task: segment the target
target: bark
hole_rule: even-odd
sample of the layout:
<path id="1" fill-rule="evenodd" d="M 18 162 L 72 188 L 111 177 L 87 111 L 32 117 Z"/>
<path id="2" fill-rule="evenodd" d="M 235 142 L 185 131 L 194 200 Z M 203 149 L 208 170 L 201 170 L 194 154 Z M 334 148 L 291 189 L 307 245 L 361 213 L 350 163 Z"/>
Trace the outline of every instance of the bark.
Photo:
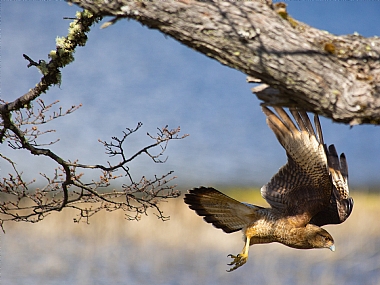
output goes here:
<path id="1" fill-rule="evenodd" d="M 108 1 L 70 0 L 68 1 L 105 16 L 115 16 L 109 23 L 111 24 L 122 18 L 133 19 L 150 28 L 156 29 L 186 45 L 228 66 L 239 70 L 249 76 L 249 82 L 262 82 L 263 84 L 252 89 L 265 104 L 287 107 L 295 106 L 333 119 L 339 122 L 354 124 L 380 124 L 380 38 L 365 38 L 359 35 L 336 36 L 324 31 L 313 28 L 292 18 L 287 14 L 285 5 L 281 3 L 273 5 L 270 0 L 236 1 L 201 1 L 189 0 L 167 1 Z"/>

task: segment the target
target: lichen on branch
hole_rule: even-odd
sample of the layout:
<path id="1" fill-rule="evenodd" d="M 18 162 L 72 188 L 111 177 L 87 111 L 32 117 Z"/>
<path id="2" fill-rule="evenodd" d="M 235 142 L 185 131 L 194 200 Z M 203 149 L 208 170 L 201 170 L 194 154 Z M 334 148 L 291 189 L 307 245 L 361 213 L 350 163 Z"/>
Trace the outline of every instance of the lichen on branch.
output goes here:
<path id="1" fill-rule="evenodd" d="M 45 92 L 52 86 L 61 84 L 61 74 L 60 69 L 74 61 L 74 54 L 76 46 L 84 46 L 87 40 L 87 33 L 89 32 L 92 25 L 100 21 L 102 17 L 87 10 L 76 13 L 76 16 L 70 24 L 67 37 L 58 37 L 56 40 L 56 49 L 51 51 L 48 55 L 50 61 L 41 60 L 35 61 L 25 54 L 23 55 L 26 60 L 29 61 L 28 67 L 36 66 L 43 76 L 34 88 L 30 89 L 27 93 L 12 102 L 8 102 L 0 105 L 0 113 L 2 117 L 9 115 L 9 112 L 21 109 L 22 108 L 29 108 L 32 101 Z"/>

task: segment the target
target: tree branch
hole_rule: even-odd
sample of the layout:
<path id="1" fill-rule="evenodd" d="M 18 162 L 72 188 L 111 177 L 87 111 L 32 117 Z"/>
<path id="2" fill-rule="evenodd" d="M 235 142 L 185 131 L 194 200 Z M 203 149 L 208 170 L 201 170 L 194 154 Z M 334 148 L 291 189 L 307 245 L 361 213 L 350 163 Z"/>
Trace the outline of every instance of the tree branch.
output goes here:
<path id="1" fill-rule="evenodd" d="M 159 130 L 157 136 L 147 135 L 156 141 L 127 158 L 125 154 L 125 148 L 124 144 L 127 137 L 138 130 L 142 126 L 140 122 L 135 129 L 126 129 L 122 138 L 112 137 L 111 143 L 100 141 L 105 147 L 107 155 L 119 157 L 119 162 L 114 165 L 88 165 L 66 160 L 48 148 L 40 147 L 53 144 L 59 140 L 43 144 L 37 142 L 37 138 L 43 134 L 56 131 L 52 130 L 40 131 L 37 126 L 72 113 L 78 109 L 81 105 L 71 107 L 65 112 L 52 110 L 57 101 L 46 105 L 42 99 L 37 100 L 38 105 L 33 107 L 33 102 L 52 85 L 61 83 L 60 69 L 74 60 L 73 54 L 77 46 L 83 46 L 87 39 L 86 35 L 91 25 L 99 20 L 99 16 L 85 10 L 77 13 L 70 26 L 68 36 L 56 39 L 57 48 L 49 53 L 50 60 L 47 64 L 44 60 L 35 61 L 25 54 L 24 59 L 29 61 L 28 67 L 34 66 L 38 68 L 43 75 L 40 82 L 26 94 L 9 103 L 0 99 L 0 144 L 6 144 L 14 150 L 26 149 L 31 155 L 44 156 L 55 162 L 59 166 L 55 169 L 53 177 L 40 173 L 47 183 L 42 189 L 30 187 L 36 180 L 25 182 L 13 161 L 0 153 L 0 159 L 10 164 L 16 175 L 10 173 L 0 179 L 0 228 L 4 229 L 3 224 L 8 221 L 15 221 L 38 222 L 53 211 L 60 211 L 64 208 L 73 208 L 79 210 L 79 217 L 75 221 L 80 221 L 83 217 L 88 222 L 89 217 L 102 210 L 111 211 L 124 210 L 128 219 L 139 220 L 142 214 L 146 215 L 149 208 L 156 210 L 156 215 L 163 220 L 167 219 L 157 204 L 164 199 L 175 198 L 181 194 L 175 189 L 176 185 L 168 185 L 174 178 L 172 171 L 159 177 L 155 175 L 153 180 L 142 177 L 138 183 L 133 180 L 128 165 L 133 160 L 142 154 L 146 154 L 155 162 L 162 162 L 160 158 L 166 149 L 169 140 L 184 138 L 188 135 L 179 136 L 180 128 L 169 130 L 167 126 Z M 83 177 L 85 173 L 76 173 L 80 169 L 96 169 L 102 173 L 98 179 L 87 181 Z M 112 181 L 126 176 L 127 182 L 122 185 L 121 190 L 109 189 Z M 157 147 L 161 148 L 157 155 L 152 154 L 151 150 Z M 113 174 L 118 170 L 123 173 L 119 175 Z"/>
<path id="2" fill-rule="evenodd" d="M 192 0 L 170 1 L 131 1 L 125 0 L 113 1 L 68 0 L 70 2 L 105 16 L 115 16 L 108 25 L 122 18 L 133 19 L 151 28 L 156 29 L 186 45 L 228 66 L 238 70 L 267 84 L 271 89 L 262 88 L 256 94 L 267 105 L 296 106 L 325 116 L 339 122 L 354 124 L 368 123 L 373 124 L 380 124 L 380 39 L 376 37 L 372 38 L 364 38 L 358 35 L 336 36 L 299 22 L 289 16 L 283 3 L 272 4 L 270 0 L 236 1 L 198 1 Z"/>
<path id="3" fill-rule="evenodd" d="M 52 50 L 49 54 L 50 61 L 47 64 L 43 59 L 36 62 L 28 56 L 24 54 L 24 58 L 29 61 L 28 67 L 34 66 L 38 68 L 43 75 L 43 76 L 33 89 L 31 89 L 25 94 L 14 101 L 0 105 L 0 115 L 5 116 L 11 112 L 17 110 L 24 108 L 30 108 L 30 103 L 42 94 L 46 92 L 52 85 L 59 85 L 61 82 L 61 76 L 60 69 L 72 62 L 74 59 L 73 55 L 77 46 L 84 46 L 87 39 L 87 34 L 90 30 L 90 26 L 102 19 L 98 15 L 94 15 L 88 11 L 84 11 L 82 12 L 77 12 L 77 16 L 69 29 L 69 33 L 67 37 L 57 38 L 56 41 L 56 50 Z"/>
<path id="4" fill-rule="evenodd" d="M 126 158 L 124 147 L 125 139 L 140 128 L 143 124 L 139 123 L 137 128 L 124 133 L 122 138 L 112 137 L 116 144 L 112 143 L 100 142 L 105 146 L 107 155 L 119 157 L 121 161 L 113 165 L 106 166 L 100 165 L 93 166 L 66 161 L 48 149 L 37 148 L 31 145 L 23 131 L 10 120 L 5 120 L 4 125 L 16 135 L 19 147 L 29 150 L 33 155 L 43 155 L 50 158 L 60 165 L 52 179 L 45 174 L 41 174 L 47 181 L 47 185 L 42 189 L 31 190 L 27 187 L 35 181 L 27 183 L 23 181 L 22 176 L 17 170 L 13 161 L 1 154 L 0 157 L 10 163 L 16 173 L 16 177 L 9 173 L 9 178 L 4 177 L 0 183 L 0 227 L 4 230 L 3 223 L 7 221 L 18 221 L 37 222 L 53 211 L 60 211 L 64 208 L 73 208 L 80 211 L 79 217 L 74 221 L 79 222 L 83 217 L 88 223 L 88 219 L 96 213 L 102 210 L 110 211 L 123 210 L 128 220 L 139 220 L 142 214 L 147 215 L 147 211 L 150 207 L 156 210 L 155 216 L 165 221 L 170 217 L 164 216 L 158 205 L 161 200 L 179 197 L 180 192 L 175 189 L 176 185 L 168 185 L 175 177 L 172 171 L 159 177 L 155 175 L 153 179 L 147 179 L 144 175 L 137 183 L 133 180 L 127 164 L 145 152 L 155 162 L 162 162 L 158 159 L 166 149 L 166 145 L 170 140 L 186 138 L 187 134 L 179 136 L 180 128 L 170 130 L 166 127 L 159 131 L 158 136 L 148 136 L 156 142 L 134 153 L 130 158 Z M 101 169 L 99 180 L 85 181 L 82 173 L 77 173 L 77 169 Z M 110 181 L 127 177 L 127 181 L 122 185 L 121 190 L 111 190 L 106 188 L 111 185 Z M 161 145 L 161 151 L 156 155 L 149 154 L 149 150 Z M 113 174 L 120 169 L 124 174 L 117 175 Z"/>

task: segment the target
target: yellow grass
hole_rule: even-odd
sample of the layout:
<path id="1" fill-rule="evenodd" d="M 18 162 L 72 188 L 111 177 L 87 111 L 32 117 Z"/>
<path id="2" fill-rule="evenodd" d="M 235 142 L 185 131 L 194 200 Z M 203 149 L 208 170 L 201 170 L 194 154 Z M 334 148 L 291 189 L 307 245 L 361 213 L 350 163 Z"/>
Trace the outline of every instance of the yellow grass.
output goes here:
<path id="1" fill-rule="evenodd" d="M 228 235 L 206 223 L 184 204 L 182 198 L 177 199 L 161 205 L 166 214 L 171 216 L 171 220 L 163 223 L 152 215 L 145 217 L 139 222 L 130 222 L 125 220 L 122 212 L 109 213 L 103 212 L 97 214 L 90 221 L 90 225 L 72 223 L 75 213 L 68 210 L 50 216 L 40 223 L 34 224 L 18 223 L 6 224 L 6 234 L 1 234 L 1 284 L 244 284 L 380 284 L 380 195 L 366 195 L 353 193 L 355 202 L 353 214 L 343 225 L 325 227 L 334 237 L 337 249 L 334 254 L 328 250 L 299 250 L 291 249 L 279 244 L 259 245 L 250 247 L 250 256 L 247 264 L 232 273 L 226 273 L 228 261 L 227 254 L 240 252 L 243 245 L 240 232 Z M 237 199 L 265 206 L 265 203 L 256 192 L 250 199 L 252 191 L 243 192 L 234 190 L 225 192 Z"/>

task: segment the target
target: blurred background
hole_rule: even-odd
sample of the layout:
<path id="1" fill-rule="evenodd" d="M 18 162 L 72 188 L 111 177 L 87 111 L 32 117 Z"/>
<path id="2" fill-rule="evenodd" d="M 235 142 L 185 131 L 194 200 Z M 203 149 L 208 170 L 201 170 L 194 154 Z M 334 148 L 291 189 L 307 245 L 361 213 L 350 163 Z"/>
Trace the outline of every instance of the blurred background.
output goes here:
<path id="1" fill-rule="evenodd" d="M 226 234 L 206 223 L 185 205 L 181 198 L 162 205 L 164 213 L 171 216 L 170 221 L 162 222 L 152 215 L 143 218 L 138 222 L 126 222 L 122 212 L 107 213 L 102 211 L 90 219 L 90 224 L 73 224 L 72 219 L 77 213 L 67 210 L 49 216 L 37 224 L 15 223 L 6 224 L 6 233 L 1 235 L 1 284 L 143 284 L 182 285 L 205 284 L 214 285 L 241 284 L 302 285 L 306 284 L 335 285 L 380 285 L 380 230 L 378 224 L 380 197 L 376 194 L 364 196 L 354 193 L 355 205 L 353 213 L 347 221 L 340 225 L 323 227 L 334 236 L 336 252 L 325 249 L 301 250 L 292 249 L 280 244 L 251 245 L 247 263 L 233 272 L 226 272 L 231 261 L 227 254 L 239 254 L 244 244 L 241 233 Z M 226 192 L 236 198 L 263 205 L 263 200 L 247 196 L 246 191 Z"/>
<path id="2" fill-rule="evenodd" d="M 128 150 L 131 154 L 152 142 L 145 133 L 156 133 L 156 128 L 181 126 L 181 131 L 191 135 L 183 140 L 170 142 L 166 154 L 169 158 L 165 164 L 155 164 L 144 156 L 134 160 L 130 166 L 134 177 L 159 175 L 174 170 L 176 184 L 182 189 L 203 185 L 222 187 L 260 187 L 268 181 L 286 161 L 285 153 L 266 124 L 258 100 L 249 90 L 253 86 L 246 83 L 246 76 L 186 47 L 156 31 L 148 29 L 135 22 L 125 20 L 100 31 L 100 24 L 93 27 L 85 47 L 77 49 L 74 62 L 62 70 L 62 85 L 53 87 L 41 97 L 47 104 L 59 99 L 63 109 L 83 103 L 82 108 L 70 115 L 46 124 L 45 129 L 56 129 L 55 133 L 42 136 L 40 142 L 60 141 L 51 147 L 61 157 L 85 164 L 105 164 L 109 159 L 98 139 L 109 141 L 112 136 L 120 136 L 126 127 L 134 128 L 139 121 L 145 125 L 128 140 Z M 99 215 L 88 225 L 74 225 L 71 220 L 74 214 L 69 212 L 56 214 L 36 225 L 17 224 L 6 226 L 7 234 L 1 234 L 1 279 L 4 284 L 109 284 L 110 279 L 115 284 L 235 284 L 243 283 L 276 284 L 380 284 L 379 232 L 373 226 L 378 215 L 375 209 L 376 195 L 370 200 L 358 193 L 352 218 L 341 226 L 328 228 L 337 241 L 337 252 L 292 250 L 280 245 L 253 246 L 248 264 L 234 273 L 226 273 L 227 254 L 240 252 L 243 243 L 239 234 L 226 235 L 208 225 L 184 206 L 181 200 L 169 203 L 167 213 L 172 216 L 171 222 L 163 223 L 151 216 L 138 223 L 125 221 L 121 213 Z M 1 1 L 1 100 L 12 101 L 25 93 L 39 81 L 41 74 L 34 68 L 28 68 L 23 52 L 34 60 L 47 59 L 47 54 L 55 48 L 55 37 L 66 35 L 69 23 L 64 17 L 74 17 L 78 8 L 61 1 Z M 312 26 L 339 35 L 357 32 L 364 37 L 380 35 L 380 1 L 348 2 L 336 1 L 310 2 L 288 1 L 288 11 L 291 16 Z M 345 152 L 348 159 L 351 187 L 358 192 L 376 190 L 380 180 L 379 172 L 380 134 L 377 126 L 356 126 L 352 128 L 321 118 L 326 144 L 335 143 L 338 152 Z M 52 176 L 55 165 L 45 158 L 35 157 L 24 151 L 13 151 L 5 145 L 0 145 L 0 152 L 15 161 L 27 180 L 39 177 L 40 171 Z M 11 170 L 5 161 L 0 161 L 0 178 L 6 176 Z M 87 174 L 88 181 L 100 174 Z"/>

